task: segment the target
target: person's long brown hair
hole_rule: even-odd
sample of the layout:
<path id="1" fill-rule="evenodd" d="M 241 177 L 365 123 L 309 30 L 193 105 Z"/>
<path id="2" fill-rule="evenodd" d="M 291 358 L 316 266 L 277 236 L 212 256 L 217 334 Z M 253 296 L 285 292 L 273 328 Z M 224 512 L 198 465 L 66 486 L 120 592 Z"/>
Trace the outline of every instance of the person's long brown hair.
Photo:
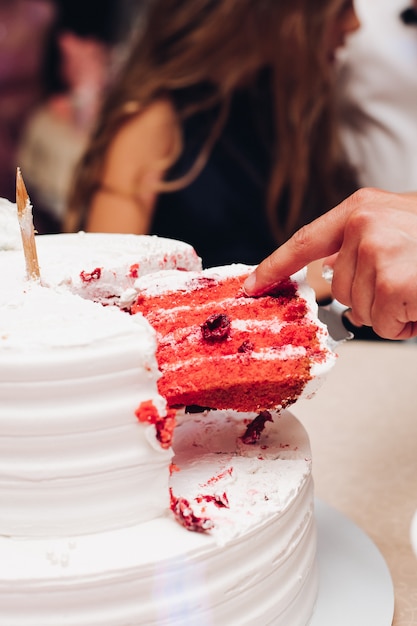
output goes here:
<path id="1" fill-rule="evenodd" d="M 186 184 L 207 161 L 213 144 L 219 136 L 226 119 L 231 97 L 235 89 L 249 82 L 264 68 L 269 68 L 271 74 L 276 143 L 271 177 L 267 195 L 267 213 L 278 244 L 303 223 L 302 209 L 305 202 L 317 206 L 324 212 L 352 191 L 350 171 L 344 163 L 335 130 L 335 118 L 333 108 L 331 69 L 323 51 L 324 32 L 334 0 L 152 0 L 146 26 L 132 49 L 125 65 L 103 103 L 102 111 L 89 145 L 78 167 L 69 201 L 68 231 L 81 223 L 93 195 L 98 188 L 107 147 L 123 124 L 157 99 L 170 96 L 174 91 L 201 84 L 210 85 L 206 98 L 182 103 L 178 114 L 180 119 L 205 108 L 219 106 L 220 114 L 209 139 L 188 176 L 175 185 Z M 277 210 L 278 202 L 284 192 L 290 201 L 285 216 Z M 167 166 L 173 164 L 179 154 L 176 150 Z M 168 183 L 160 190 L 169 191 Z"/>

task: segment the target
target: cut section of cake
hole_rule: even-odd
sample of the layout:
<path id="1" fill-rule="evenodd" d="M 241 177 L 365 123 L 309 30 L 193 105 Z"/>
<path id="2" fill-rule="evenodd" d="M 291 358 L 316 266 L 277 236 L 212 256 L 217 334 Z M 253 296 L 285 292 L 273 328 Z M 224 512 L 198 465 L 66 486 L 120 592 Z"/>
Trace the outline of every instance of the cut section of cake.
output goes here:
<path id="1" fill-rule="evenodd" d="M 132 314 L 140 313 L 144 315 L 156 331 L 158 339 L 157 359 L 162 375 L 158 383 L 159 390 L 170 406 L 197 406 L 215 409 L 233 409 L 239 411 L 258 411 L 289 406 L 301 396 L 311 396 L 335 361 L 335 355 L 328 346 L 327 327 L 317 319 L 317 307 L 312 289 L 307 285 L 304 271 L 282 282 L 272 294 L 256 298 L 247 297 L 241 288 L 252 267 L 236 264 L 197 272 L 165 271 L 142 277 L 135 284 L 138 296 L 131 308 Z"/>

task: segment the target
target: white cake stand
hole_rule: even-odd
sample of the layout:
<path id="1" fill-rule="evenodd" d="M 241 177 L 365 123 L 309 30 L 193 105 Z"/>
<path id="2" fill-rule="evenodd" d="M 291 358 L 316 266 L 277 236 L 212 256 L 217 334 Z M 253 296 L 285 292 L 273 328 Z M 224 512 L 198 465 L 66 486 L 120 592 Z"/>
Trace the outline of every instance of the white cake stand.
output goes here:
<path id="1" fill-rule="evenodd" d="M 318 534 L 319 593 L 317 603 L 310 626 L 391 626 L 394 612 L 394 594 L 392 580 L 386 563 L 376 546 L 364 532 L 345 516 L 316 498 L 316 514 Z M 414 524 L 414 544 L 417 552 L 417 513 Z"/>

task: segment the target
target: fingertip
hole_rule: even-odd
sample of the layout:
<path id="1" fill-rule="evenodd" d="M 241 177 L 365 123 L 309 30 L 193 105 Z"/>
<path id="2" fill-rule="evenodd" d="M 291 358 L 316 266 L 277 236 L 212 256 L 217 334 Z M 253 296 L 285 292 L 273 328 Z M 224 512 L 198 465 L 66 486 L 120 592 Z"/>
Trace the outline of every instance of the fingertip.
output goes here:
<path id="1" fill-rule="evenodd" d="M 256 272 L 254 271 L 246 278 L 243 284 L 243 290 L 246 296 L 252 296 L 255 294 L 256 282 Z"/>

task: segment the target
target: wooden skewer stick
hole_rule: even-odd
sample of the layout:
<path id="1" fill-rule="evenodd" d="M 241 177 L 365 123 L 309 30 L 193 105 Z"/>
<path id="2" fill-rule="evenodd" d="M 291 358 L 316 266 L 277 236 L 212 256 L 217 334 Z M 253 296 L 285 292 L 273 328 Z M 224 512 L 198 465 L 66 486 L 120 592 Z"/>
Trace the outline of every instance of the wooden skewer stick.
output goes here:
<path id="1" fill-rule="evenodd" d="M 40 280 L 40 274 L 36 247 L 35 238 L 35 233 L 33 224 L 32 207 L 23 179 L 20 168 L 17 168 L 16 183 L 16 200 L 18 212 L 18 217 L 22 239 L 26 265 L 27 278 L 31 280 Z"/>

